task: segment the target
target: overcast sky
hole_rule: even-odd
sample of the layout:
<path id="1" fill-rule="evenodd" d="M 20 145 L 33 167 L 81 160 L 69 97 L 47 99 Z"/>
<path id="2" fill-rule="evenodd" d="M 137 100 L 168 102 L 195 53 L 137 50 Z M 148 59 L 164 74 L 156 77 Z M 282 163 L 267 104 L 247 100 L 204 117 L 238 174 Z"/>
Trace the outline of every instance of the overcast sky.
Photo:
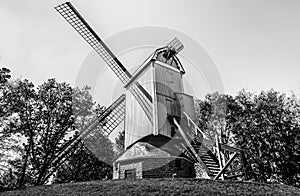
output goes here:
<path id="1" fill-rule="evenodd" d="M 167 27 L 187 34 L 203 46 L 214 61 L 222 78 L 225 93 L 234 94 L 244 88 L 250 91 L 255 92 L 272 88 L 287 93 L 293 91 L 300 96 L 300 81 L 299 77 L 300 69 L 300 1 L 293 0 L 184 0 L 94 0 L 73 0 L 72 3 L 86 19 L 100 36 L 104 39 L 128 29 L 146 26 L 156 26 Z M 53 8 L 53 7 L 65 1 L 50 0 L 0 0 L 0 67 L 5 66 L 12 70 L 12 76 L 26 78 L 38 85 L 49 78 L 55 77 L 59 81 L 65 81 L 74 85 L 76 77 L 81 65 L 92 50 L 74 31 Z"/>

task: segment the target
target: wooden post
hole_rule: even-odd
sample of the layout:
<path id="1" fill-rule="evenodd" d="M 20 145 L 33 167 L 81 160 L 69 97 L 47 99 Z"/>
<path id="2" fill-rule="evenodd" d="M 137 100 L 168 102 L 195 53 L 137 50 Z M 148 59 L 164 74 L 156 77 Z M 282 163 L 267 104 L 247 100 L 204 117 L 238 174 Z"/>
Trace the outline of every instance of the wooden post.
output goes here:
<path id="1" fill-rule="evenodd" d="M 159 127 L 158 122 L 158 111 L 156 91 L 156 74 L 155 65 L 153 62 L 151 67 L 152 71 L 152 78 L 153 90 L 152 95 L 153 101 L 152 105 L 153 109 L 152 111 L 153 121 L 153 135 L 158 135 L 158 128 L 159 130 L 158 125 Z"/>
<path id="2" fill-rule="evenodd" d="M 220 153 L 221 149 L 219 143 L 219 139 L 217 134 L 216 137 L 216 148 L 219 161 L 219 167 L 221 172 L 223 168 L 222 164 L 223 166 L 222 162 L 221 151 Z M 224 175 L 222 172 L 221 177 L 221 179 L 224 180 Z"/>
<path id="3" fill-rule="evenodd" d="M 223 167 L 226 163 L 226 154 L 225 150 L 223 150 L 221 146 L 219 146 L 220 148 L 220 153 L 222 160 L 222 165 Z M 228 158 L 228 160 L 229 160 L 229 159 Z"/>
<path id="4" fill-rule="evenodd" d="M 241 151 L 240 156 L 241 156 L 241 160 L 243 169 L 243 173 L 244 173 L 245 180 L 247 180 L 251 177 L 250 176 L 248 169 L 247 161 L 245 157 L 244 151 Z"/>

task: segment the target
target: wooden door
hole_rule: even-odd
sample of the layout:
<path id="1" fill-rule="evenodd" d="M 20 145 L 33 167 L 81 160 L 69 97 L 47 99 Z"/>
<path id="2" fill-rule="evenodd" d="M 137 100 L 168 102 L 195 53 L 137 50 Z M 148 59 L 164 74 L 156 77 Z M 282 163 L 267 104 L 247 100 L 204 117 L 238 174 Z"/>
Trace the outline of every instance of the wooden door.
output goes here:
<path id="1" fill-rule="evenodd" d="M 125 179 L 136 179 L 136 169 L 128 169 L 130 170 L 125 170 Z"/>

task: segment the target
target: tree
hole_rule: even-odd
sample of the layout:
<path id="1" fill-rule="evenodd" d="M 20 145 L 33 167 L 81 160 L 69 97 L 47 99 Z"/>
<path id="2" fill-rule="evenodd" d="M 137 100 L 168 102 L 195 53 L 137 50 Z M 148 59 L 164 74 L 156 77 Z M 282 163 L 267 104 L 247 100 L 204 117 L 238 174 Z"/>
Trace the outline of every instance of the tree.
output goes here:
<path id="1" fill-rule="evenodd" d="M 6 135 L 6 139 L 7 138 L 24 134 L 27 133 L 22 130 L 26 125 L 20 127 L 20 129 L 16 128 L 20 125 L 18 119 L 24 117 L 32 111 L 32 108 L 29 103 L 31 102 L 34 95 L 34 91 L 32 83 L 31 83 L 26 80 L 22 81 L 18 80 L 16 81 L 12 81 L 6 84 L 4 88 L 2 88 L 2 94 L 0 102 L 1 107 L 2 119 L 1 126 L 2 124 L 1 134 Z M 23 150 L 27 152 L 23 154 L 24 156 L 24 161 L 23 168 L 28 167 L 27 166 L 29 154 L 29 150 L 22 149 L 21 154 Z M 5 147 L 9 146 L 12 142 L 8 141 L 4 143 Z M 20 179 L 23 180 L 25 177 L 25 170 L 23 169 L 23 174 Z M 21 111 L 25 108 L 27 109 L 28 113 L 25 114 L 24 109 L 22 113 Z"/>
<path id="2" fill-rule="evenodd" d="M 9 69 L 2 67 L 4 68 L 0 68 L 0 88 L 3 84 L 7 83 L 7 81 L 11 78 L 10 71 Z"/>
<path id="3" fill-rule="evenodd" d="M 273 90 L 266 92 L 262 92 L 258 95 L 254 95 L 250 93 L 243 91 L 240 92 L 236 99 L 242 109 L 239 113 L 238 120 L 234 125 L 233 134 L 234 132 L 237 143 L 243 148 L 247 150 L 246 153 L 249 164 L 250 163 L 253 170 L 253 176 L 258 180 L 264 182 L 272 181 L 275 182 L 281 182 L 299 187 L 300 173 L 300 164 L 298 160 L 300 160 L 300 150 L 296 138 L 300 130 L 300 123 L 299 119 L 300 112 L 299 101 L 294 97 L 288 97 L 287 99 L 285 94 L 281 94 Z"/>
<path id="4" fill-rule="evenodd" d="M 6 112 L 4 109 L 3 100 L 2 102 L 3 89 L 7 84 L 8 80 L 11 76 L 9 75 L 10 71 L 10 70 L 6 68 L 1 68 L 0 71 L 0 132 L 0 149 L 4 149 L 7 148 L 7 143 L 8 143 L 7 139 L 9 138 L 9 134 L 2 131 L 4 125 L 3 118 L 5 116 L 5 112 Z M 5 155 L 0 150 L 0 160 L 2 160 Z"/>
<path id="5" fill-rule="evenodd" d="M 5 118 L 8 114 L 5 105 L 6 104 L 4 100 L 3 93 L 10 83 L 9 79 L 11 78 L 10 71 L 9 69 L 5 68 L 0 68 L 0 191 L 3 190 L 8 190 L 16 186 L 16 179 L 14 171 L 13 172 L 11 165 L 13 164 L 17 165 L 15 164 L 19 161 L 17 160 L 13 160 L 12 155 L 13 155 L 22 150 L 18 145 L 18 142 L 16 138 L 12 137 L 13 134 L 7 130 L 4 129 L 6 123 Z"/>
<path id="6" fill-rule="evenodd" d="M 223 143 L 229 143 L 234 144 L 232 133 L 233 123 L 237 121 L 237 113 L 240 109 L 240 107 L 232 96 L 220 94 L 216 92 L 216 93 L 206 95 L 204 100 L 196 100 L 196 113 L 198 121 L 198 125 L 208 136 L 211 140 L 215 140 L 215 136 L 218 135 L 221 139 Z"/>
<path id="7" fill-rule="evenodd" d="M 123 132 L 119 132 L 117 137 L 115 138 L 116 148 L 118 156 L 120 156 L 124 151 L 125 153 L 125 130 L 121 131 Z"/>
<path id="8" fill-rule="evenodd" d="M 300 150 L 299 146 L 300 122 L 300 106 L 299 101 L 295 95 L 288 97 L 284 94 L 271 90 L 266 92 L 262 91 L 258 96 L 242 89 L 236 97 L 225 95 L 221 95 L 217 93 L 207 95 L 205 101 L 197 100 L 196 111 L 199 121 L 199 126 L 213 139 L 215 134 L 220 135 L 223 143 L 230 143 L 238 145 L 246 150 L 246 157 L 250 167 L 248 167 L 251 175 L 255 180 L 263 182 L 279 182 L 295 186 L 299 186 L 300 176 Z"/>
<path id="9" fill-rule="evenodd" d="M 21 154 L 22 166 L 19 172 L 18 186 L 22 186 L 27 183 L 37 185 L 45 183 L 47 179 L 45 179 L 49 170 L 52 166 L 52 162 L 56 155 L 64 149 L 64 145 L 74 136 L 77 121 L 84 121 L 85 117 L 92 114 L 92 107 L 94 104 L 91 96 L 88 92 L 88 87 L 80 90 L 78 88 L 72 89 L 68 84 L 56 82 L 54 78 L 49 80 L 37 88 L 27 80 L 20 80 L 16 81 L 10 85 L 3 91 L 2 104 L 6 113 L 4 130 L 9 133 L 22 135 L 25 139 L 23 146 L 23 150 Z"/>

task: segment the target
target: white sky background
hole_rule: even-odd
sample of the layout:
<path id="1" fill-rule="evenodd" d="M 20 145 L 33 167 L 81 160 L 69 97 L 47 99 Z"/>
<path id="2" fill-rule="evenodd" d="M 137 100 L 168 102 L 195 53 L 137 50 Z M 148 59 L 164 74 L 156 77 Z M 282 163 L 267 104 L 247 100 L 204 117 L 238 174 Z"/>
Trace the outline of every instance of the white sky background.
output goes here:
<path id="1" fill-rule="evenodd" d="M 300 96 L 300 81 L 299 77 L 300 69 L 300 1 L 290 0 L 203 0 L 150 0 L 73 0 L 72 3 L 100 36 L 104 39 L 114 34 L 130 28 L 146 26 L 160 26 L 174 29 L 189 35 L 201 44 L 208 52 L 216 64 L 222 77 L 226 93 L 233 94 L 244 88 L 253 92 L 258 92 L 272 88 L 279 91 L 288 93 L 293 91 Z M 56 0 L 0 0 L 0 65 L 10 68 L 13 76 L 26 78 L 38 85 L 50 78 L 55 78 L 59 81 L 65 81 L 74 85 L 77 73 L 82 63 L 92 50 L 59 14 L 55 11 L 53 7 L 64 2 Z M 135 66 L 147 56 L 141 56 L 133 59 L 129 53 L 120 57 L 121 61 L 126 62 L 134 61 Z M 108 94 L 103 92 L 112 93 L 112 85 L 104 85 L 103 90 L 97 94 Z M 94 98 L 102 104 L 106 105 L 110 102 L 99 96 Z"/>

